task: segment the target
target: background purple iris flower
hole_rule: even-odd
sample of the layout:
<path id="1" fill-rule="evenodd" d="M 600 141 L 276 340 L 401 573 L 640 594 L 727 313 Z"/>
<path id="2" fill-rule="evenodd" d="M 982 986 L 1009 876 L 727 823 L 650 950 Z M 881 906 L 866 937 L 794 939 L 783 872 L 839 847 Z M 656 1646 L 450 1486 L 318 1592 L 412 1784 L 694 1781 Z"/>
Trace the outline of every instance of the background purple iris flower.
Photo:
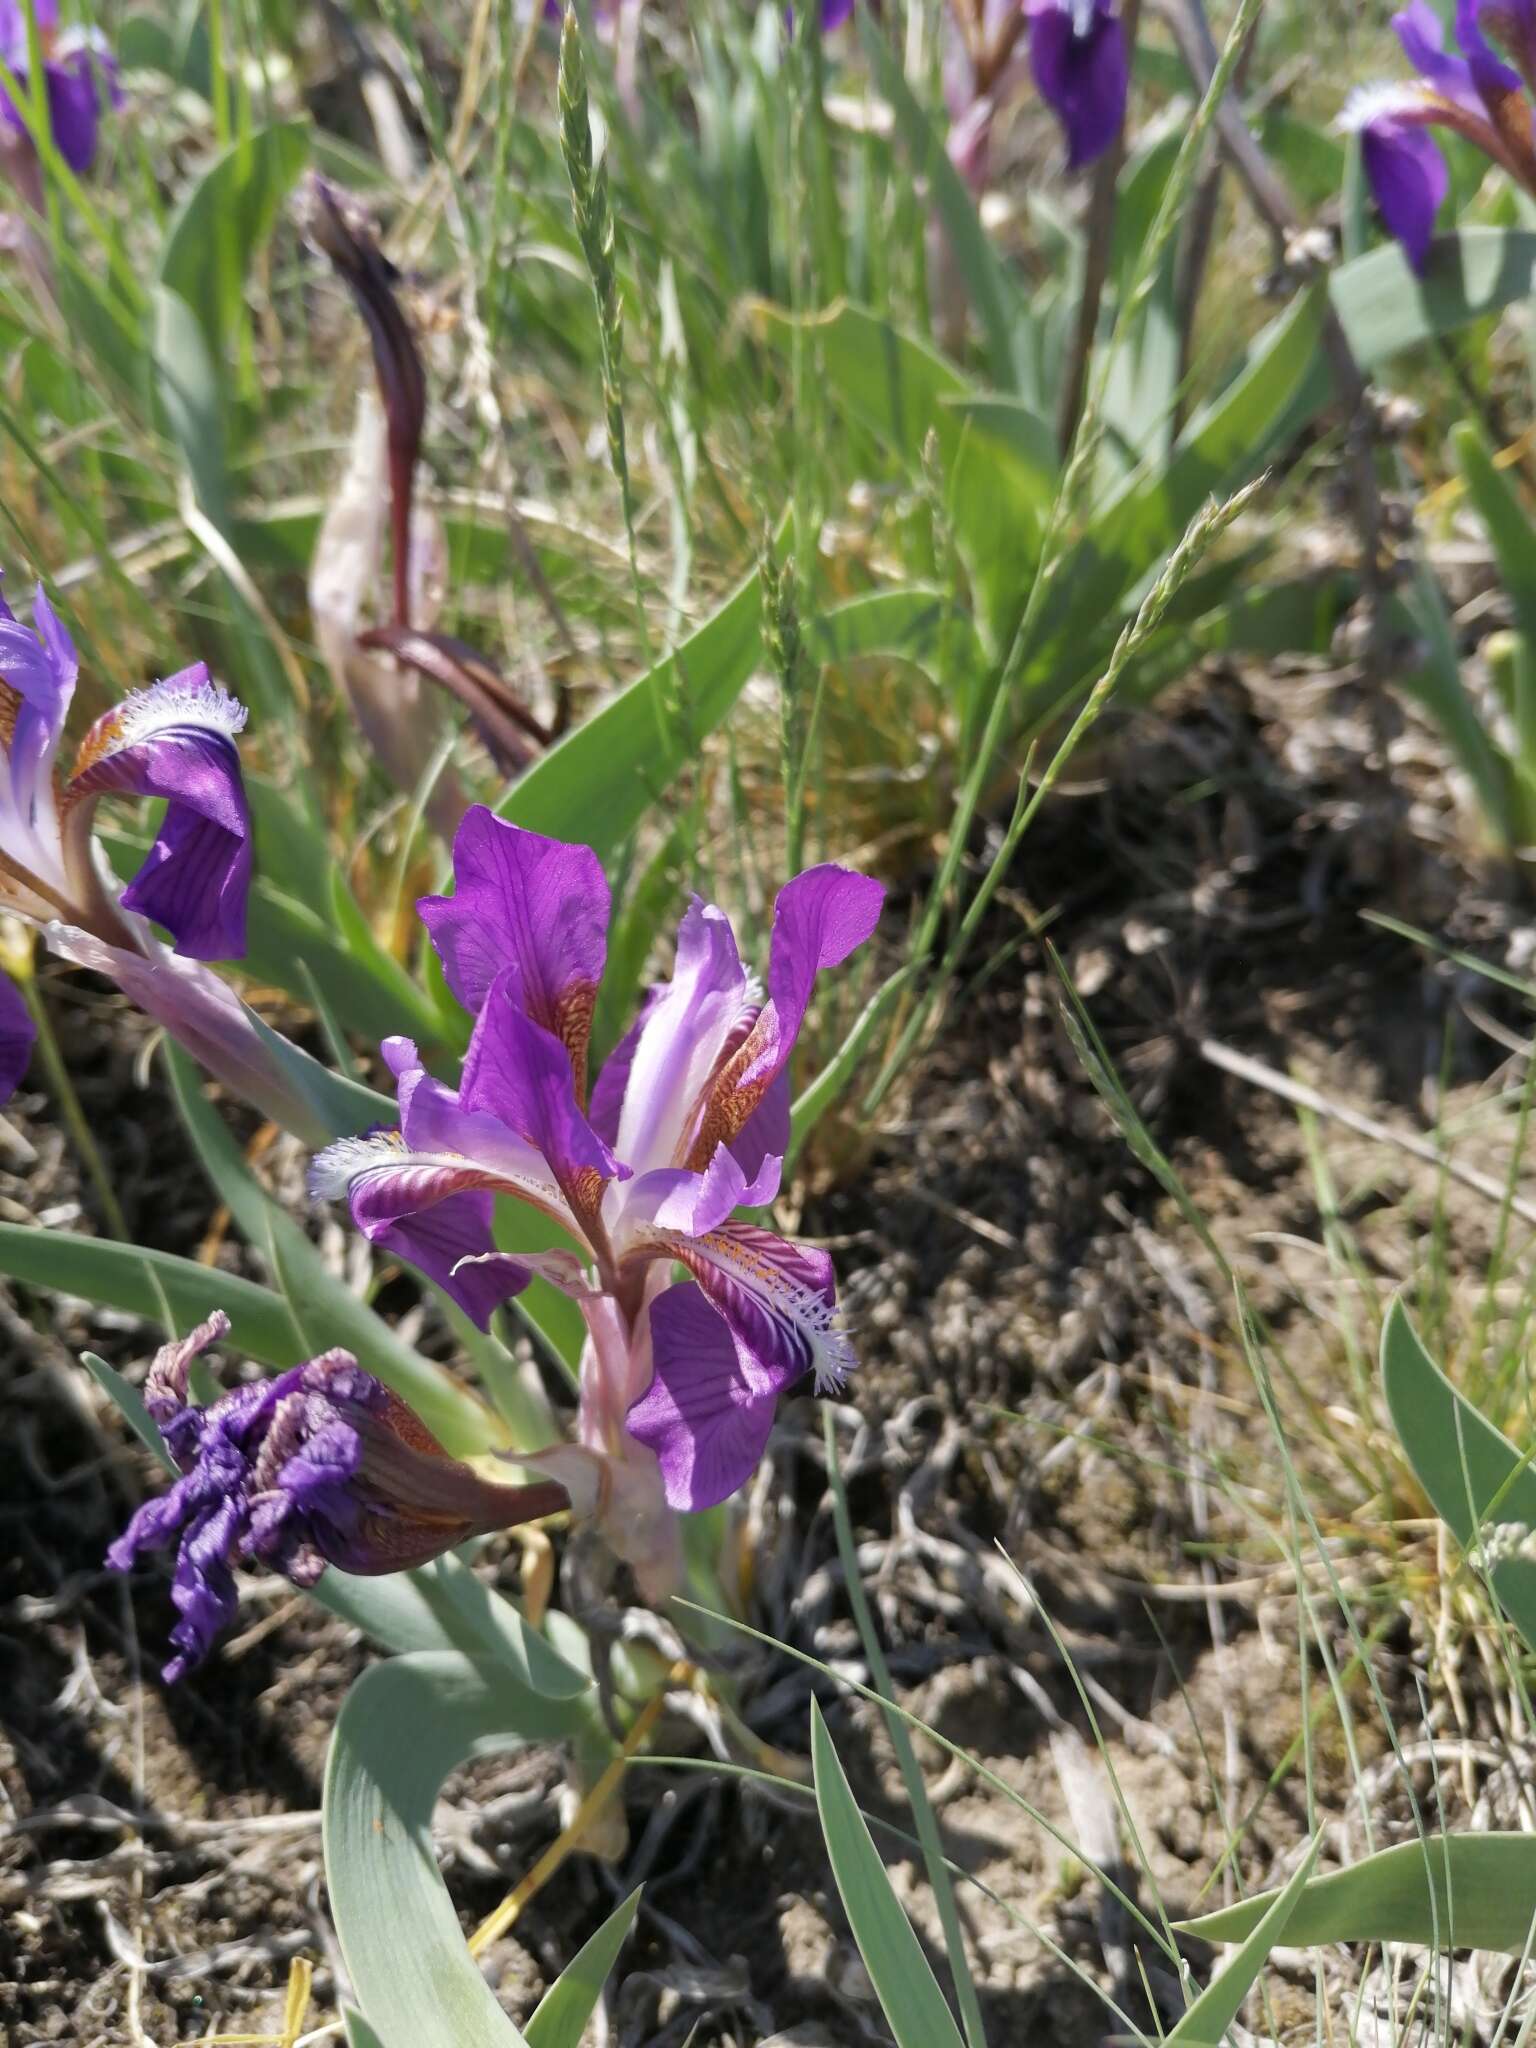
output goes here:
<path id="1" fill-rule="evenodd" d="M 250 819 L 235 742 L 246 714 L 198 665 L 130 696 L 96 721 L 84 737 L 72 775 L 60 779 L 55 764 L 79 669 L 74 644 L 39 586 L 31 630 L 21 624 L 0 597 L 0 748 L 0 906 L 39 924 L 77 927 L 111 948 L 153 956 L 157 948 L 143 918 L 164 926 L 177 953 L 192 961 L 240 957 L 245 950 L 246 905 L 252 868 Z M 95 803 L 112 792 L 167 799 L 155 840 L 138 873 L 118 897 L 106 886 L 89 831 Z M 0 999 L 0 1088 L 8 1093 L 21 1075 L 32 1032 L 14 992 Z"/>
<path id="2" fill-rule="evenodd" d="M 1531 95 L 1536 93 L 1536 0 L 1458 0 L 1455 29 L 1461 55 L 1446 49 L 1441 22 L 1429 0 L 1412 0 L 1392 20 L 1398 39 L 1417 76 L 1411 81 L 1362 87 L 1352 95 L 1341 114 L 1341 127 L 1360 135 L 1363 166 L 1382 219 L 1417 271 L 1425 269 L 1437 214 L 1448 189 L 1448 168 L 1428 129 L 1439 126 L 1463 135 L 1536 196 L 1536 149 L 1533 145 Z M 1514 63 L 1506 62 L 1487 38 L 1491 26 Z"/>
<path id="3" fill-rule="evenodd" d="M 88 172 L 95 160 L 101 118 L 105 106 L 121 104 L 114 60 L 101 39 L 86 33 L 58 33 L 58 0 L 34 0 L 39 39 L 44 51 L 44 78 L 53 140 L 65 162 L 78 176 Z M 0 59 L 23 85 L 30 74 L 30 52 L 24 0 L 0 0 Z M 10 94 L 0 88 L 0 120 L 29 148 L 30 142 L 22 116 Z"/>
<path id="4" fill-rule="evenodd" d="M 670 1507 L 701 1509 L 735 1490 L 762 1454 L 779 1391 L 810 1372 L 819 1387 L 840 1384 L 853 1359 L 836 1322 L 834 1277 L 828 1256 L 733 1217 L 774 1197 L 788 1140 L 788 1064 L 818 972 L 841 962 L 872 933 L 884 893 L 879 883 L 831 864 L 806 871 L 779 892 L 765 990 L 746 972 L 724 913 L 696 898 L 681 922 L 672 981 L 656 989 L 587 1094 L 587 1043 L 605 956 L 610 896 L 591 851 L 521 831 L 479 807 L 468 812 L 454 847 L 455 893 L 419 905 L 452 991 L 476 1019 L 457 1091 L 432 1078 L 404 1040 L 384 1048 L 399 1085 L 400 1129 L 333 1145 L 317 1160 L 312 1184 L 320 1197 L 346 1195 L 359 1228 L 439 1282 L 479 1324 L 538 1272 L 578 1300 L 593 1335 L 583 1373 L 580 1442 L 587 1451 L 630 1468 L 650 1453 Z M 494 1197 L 509 1194 L 559 1223 L 573 1249 L 541 1254 L 498 1253 L 490 1233 Z M 672 1281 L 676 1263 L 693 1278 Z"/>
<path id="5" fill-rule="evenodd" d="M 189 1401 L 188 1378 L 191 1361 L 230 1329 L 227 1316 L 217 1311 L 186 1338 L 161 1348 L 143 1390 L 147 1406 L 181 1475 L 167 1493 L 143 1504 L 107 1556 L 110 1568 L 127 1572 L 148 1552 L 176 1543 L 172 1597 L 180 1618 L 170 1634 L 178 1653 L 163 1669 L 171 1683 L 207 1655 L 217 1634 L 233 1620 L 238 1602 L 232 1566 L 237 1559 L 267 1565 L 302 1587 L 313 1586 L 329 1563 L 359 1576 L 390 1573 L 428 1561 L 474 1536 L 559 1511 L 569 1504 L 563 1489 L 552 1481 L 518 1488 L 491 1483 L 448 1454 L 408 1407 L 344 1351 L 329 1352 L 278 1375 L 235 1388 L 204 1408 Z"/>

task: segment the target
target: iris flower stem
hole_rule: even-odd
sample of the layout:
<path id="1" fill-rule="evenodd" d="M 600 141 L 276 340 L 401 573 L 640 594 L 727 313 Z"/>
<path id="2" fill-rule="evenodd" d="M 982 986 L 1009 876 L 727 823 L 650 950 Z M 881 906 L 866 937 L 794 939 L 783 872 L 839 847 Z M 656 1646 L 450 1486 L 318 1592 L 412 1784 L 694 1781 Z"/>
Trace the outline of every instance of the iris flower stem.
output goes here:
<path id="1" fill-rule="evenodd" d="M 114 1238 L 124 1242 L 130 1241 L 130 1232 L 107 1167 L 81 1105 L 37 985 L 31 951 L 27 947 L 25 960 L 8 957 L 6 964 L 19 989 L 37 1031 L 36 1048 L 47 1073 L 50 1089 L 59 1107 L 68 1134 L 95 1191 L 104 1218 Z"/>
<path id="2" fill-rule="evenodd" d="M 1094 341 L 1098 331 L 1104 289 L 1108 276 L 1115 221 L 1118 184 L 1124 161 L 1130 99 L 1128 93 L 1114 141 L 1095 166 L 1088 213 L 1086 257 L 1071 354 L 1060 394 L 1058 430 L 1063 451 L 1070 450 L 1081 411 Z M 1122 0 L 1121 18 L 1127 50 L 1135 53 L 1142 0 Z"/>

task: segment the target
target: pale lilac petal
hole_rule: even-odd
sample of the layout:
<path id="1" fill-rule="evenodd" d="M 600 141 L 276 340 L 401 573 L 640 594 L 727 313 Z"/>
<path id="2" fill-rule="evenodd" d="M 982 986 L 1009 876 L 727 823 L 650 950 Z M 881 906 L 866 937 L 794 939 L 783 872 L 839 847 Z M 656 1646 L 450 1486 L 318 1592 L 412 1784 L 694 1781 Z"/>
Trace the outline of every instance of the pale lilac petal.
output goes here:
<path id="1" fill-rule="evenodd" d="M 44 927 L 50 949 L 76 965 L 113 979 L 138 1008 L 164 1026 L 180 1045 L 237 1095 L 307 1144 L 321 1145 L 336 1126 L 326 1107 L 329 1085 L 327 1069 L 267 1027 L 242 1001 L 228 981 L 202 963 L 177 956 L 146 934 L 143 949 L 112 946 L 78 927 L 54 921 Z"/>
<path id="2" fill-rule="evenodd" d="M 1498 11 L 1485 0 L 1458 0 L 1455 22 L 1457 40 L 1466 56 L 1472 80 L 1481 99 L 1490 110 L 1510 95 L 1520 93 L 1522 81 L 1518 72 L 1505 63 L 1487 40 L 1482 29 L 1482 16 L 1496 17 Z"/>
<path id="3" fill-rule="evenodd" d="M 665 1290 L 651 1306 L 651 1331 L 655 1365 L 651 1387 L 627 1412 L 628 1432 L 657 1456 L 668 1505 L 679 1511 L 700 1511 L 728 1498 L 748 1479 L 762 1456 L 772 1425 L 778 1394 L 795 1374 L 755 1356 L 695 1284 L 685 1282 Z"/>
<path id="4" fill-rule="evenodd" d="M 617 1149 L 620 1116 L 636 1049 L 648 1019 L 665 992 L 664 987 L 654 987 L 646 992 L 634 1021 L 604 1062 L 592 1087 L 588 1113 L 592 1126 L 611 1147 Z"/>
<path id="5" fill-rule="evenodd" d="M 175 950 L 192 959 L 239 958 L 245 951 L 246 912 L 252 869 L 250 816 L 234 739 L 246 722 L 243 707 L 210 681 L 206 665 L 199 664 L 131 696 L 98 720 L 86 736 L 64 798 L 68 803 L 113 792 L 165 797 L 168 803 L 154 845 L 122 898 L 124 906 L 163 926 L 171 935 Z"/>
<path id="6" fill-rule="evenodd" d="M 474 806 L 466 813 L 454 843 L 454 896 L 422 898 L 417 906 L 443 964 L 450 988 L 467 1011 L 478 1012 L 497 976 L 510 975 L 517 1002 L 531 1019 L 556 1036 L 569 1052 L 579 1094 L 584 1094 L 586 1051 L 593 1009 L 605 962 L 610 897 L 601 865 L 589 848 L 545 838 L 507 823 L 483 806 Z"/>
<path id="7" fill-rule="evenodd" d="M 729 921 L 721 910 L 695 896 L 679 925 L 673 975 L 646 1011 L 644 1025 L 632 1049 L 615 1150 L 638 1172 L 677 1163 L 703 1091 L 748 1006 L 748 983 Z"/>
<path id="8" fill-rule="evenodd" d="M 883 884 L 834 864 L 825 864 L 802 873 L 785 886 L 777 898 L 770 949 L 767 1002 L 741 1046 L 724 1061 L 710 1085 L 708 1098 L 690 1153 L 690 1164 L 705 1165 L 719 1142 L 732 1143 L 763 1103 L 774 1081 L 786 1070 L 819 971 L 838 965 L 875 930 L 884 897 Z"/>
<path id="9" fill-rule="evenodd" d="M 7 1100 L 20 1083 L 27 1069 L 36 1035 L 36 1027 L 24 1000 L 9 979 L 0 975 L 0 1102 Z"/>
<path id="10" fill-rule="evenodd" d="M 1031 9 L 1029 28 L 1030 61 L 1037 88 L 1060 122 L 1067 142 L 1069 168 L 1077 169 L 1103 154 L 1118 137 L 1124 117 L 1129 81 L 1129 54 L 1123 25 L 1106 0 L 1047 0 Z"/>
<path id="11" fill-rule="evenodd" d="M 0 58 L 9 70 L 25 74 L 28 65 L 30 50 L 25 0 L 0 0 Z M 40 39 L 45 43 L 57 32 L 59 19 L 58 0 L 34 0 L 35 18 Z"/>
<path id="12" fill-rule="evenodd" d="M 638 1176 L 626 1186 L 615 1232 L 662 1231 L 697 1237 L 717 1229 L 738 1207 L 757 1207 L 773 1200 L 779 1191 L 783 1154 L 764 1156 L 750 1182 L 731 1147 L 720 1146 L 702 1173 L 683 1168 L 657 1168 Z"/>
<path id="13" fill-rule="evenodd" d="M 1477 114 L 1483 111 L 1468 62 L 1445 50 L 1442 24 L 1429 0 L 1410 0 L 1410 4 L 1393 16 L 1392 25 L 1408 60 L 1421 80 L 1438 93 Z"/>
<path id="14" fill-rule="evenodd" d="M 7 805 L 30 831 L 39 797 L 51 802 L 51 794 L 45 788 L 78 675 L 78 659 L 72 641 L 54 611 L 41 585 L 37 585 L 32 631 L 21 625 L 0 595 L 0 682 L 16 695 L 15 719 L 8 747 L 10 788 Z"/>

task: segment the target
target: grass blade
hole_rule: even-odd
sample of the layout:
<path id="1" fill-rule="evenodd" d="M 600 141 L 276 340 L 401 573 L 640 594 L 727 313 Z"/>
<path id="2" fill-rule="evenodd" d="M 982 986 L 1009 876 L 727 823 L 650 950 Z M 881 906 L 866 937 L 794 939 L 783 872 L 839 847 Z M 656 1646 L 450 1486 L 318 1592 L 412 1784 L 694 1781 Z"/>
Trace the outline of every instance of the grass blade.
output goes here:
<path id="1" fill-rule="evenodd" d="M 882 1863 L 850 1788 L 818 1705 L 813 1698 L 811 1733 L 817 1807 L 837 1887 L 863 1959 L 898 2048 L 965 2048 L 962 2038 Z"/>

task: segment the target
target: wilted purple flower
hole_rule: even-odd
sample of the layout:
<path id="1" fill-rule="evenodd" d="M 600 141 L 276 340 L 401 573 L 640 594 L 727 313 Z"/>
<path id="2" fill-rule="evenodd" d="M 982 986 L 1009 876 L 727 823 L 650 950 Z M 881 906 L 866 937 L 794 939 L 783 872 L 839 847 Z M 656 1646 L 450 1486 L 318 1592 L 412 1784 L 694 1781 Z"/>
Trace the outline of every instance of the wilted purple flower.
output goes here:
<path id="1" fill-rule="evenodd" d="M 1419 272 L 1426 265 L 1436 215 L 1449 187 L 1446 164 L 1427 130 L 1437 125 L 1463 135 L 1536 197 L 1536 146 L 1533 142 L 1533 97 L 1536 93 L 1536 0 L 1458 0 L 1454 30 L 1463 55 L 1446 50 L 1441 23 L 1429 0 L 1414 0 L 1392 18 L 1400 43 L 1419 76 L 1410 81 L 1359 87 L 1345 104 L 1339 125 L 1360 136 L 1363 165 L 1383 221 Z M 1504 61 L 1487 40 L 1486 28 L 1499 38 L 1514 66 Z"/>
<path id="2" fill-rule="evenodd" d="M 167 1493 L 142 1505 L 106 1557 L 113 1570 L 129 1571 L 144 1553 L 177 1543 L 172 1598 L 181 1618 L 170 1633 L 178 1653 L 163 1669 L 171 1683 L 206 1656 L 216 1636 L 235 1616 L 237 1597 L 232 1567 L 236 1560 L 267 1565 L 303 1588 L 314 1586 L 328 1564 L 357 1575 L 389 1574 L 427 1562 L 470 1538 L 557 1512 L 569 1505 L 564 1488 L 552 1481 L 518 1487 L 496 1484 L 448 1454 L 409 1407 L 342 1350 L 333 1350 L 276 1376 L 237 1387 L 203 1408 L 188 1400 L 191 1361 L 229 1331 L 229 1319 L 218 1310 L 186 1338 L 166 1345 L 156 1356 L 144 1387 L 145 1402 L 181 1475 Z"/>
<path id="3" fill-rule="evenodd" d="M 884 892 L 877 882 L 831 864 L 806 871 L 779 892 L 765 994 L 744 969 L 725 914 L 696 897 L 681 921 L 672 981 L 654 991 L 587 1094 L 587 1041 L 605 954 L 610 895 L 592 852 L 520 830 L 478 806 L 467 814 L 454 846 L 455 893 L 419 904 L 452 991 L 476 1020 L 457 1091 L 429 1076 L 409 1041 L 390 1039 L 383 1051 L 399 1083 L 400 1129 L 333 1144 L 315 1162 L 312 1185 L 319 1198 L 346 1197 L 363 1232 L 437 1281 L 479 1325 L 538 1273 L 578 1301 L 590 1331 L 582 1378 L 579 1449 L 538 1460 L 578 1489 L 572 1459 L 605 1460 L 596 1485 L 608 1535 L 653 1586 L 665 1581 L 666 1508 L 699 1509 L 727 1497 L 761 1457 L 780 1390 L 810 1372 L 819 1387 L 837 1386 L 854 1361 L 837 1323 L 831 1259 L 732 1215 L 774 1199 L 789 1135 L 788 1064 L 818 971 L 840 963 L 872 933 Z M 578 1250 L 525 1254 L 496 1251 L 491 1216 L 496 1195 L 512 1196 L 558 1223 Z M 673 1283 L 674 1263 L 693 1277 Z"/>
<path id="4" fill-rule="evenodd" d="M 1129 82 L 1129 53 L 1123 24 L 1110 0 L 1027 0 L 1030 63 L 1037 89 L 1061 124 L 1067 144 L 1069 168 L 1077 169 L 1095 160 L 1113 144 L 1123 125 Z"/>
<path id="5" fill-rule="evenodd" d="M 58 31 L 58 0 L 33 0 L 39 39 L 44 53 L 44 78 L 52 137 L 61 157 L 78 176 L 87 172 L 94 161 L 103 106 L 120 104 L 116 64 L 102 37 L 93 31 Z M 24 87 L 31 69 L 25 0 L 0 0 L 0 60 Z M 11 95 L 0 87 L 0 122 L 9 130 L 14 148 L 30 156 L 33 147 L 20 111 Z"/>

